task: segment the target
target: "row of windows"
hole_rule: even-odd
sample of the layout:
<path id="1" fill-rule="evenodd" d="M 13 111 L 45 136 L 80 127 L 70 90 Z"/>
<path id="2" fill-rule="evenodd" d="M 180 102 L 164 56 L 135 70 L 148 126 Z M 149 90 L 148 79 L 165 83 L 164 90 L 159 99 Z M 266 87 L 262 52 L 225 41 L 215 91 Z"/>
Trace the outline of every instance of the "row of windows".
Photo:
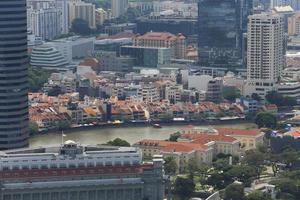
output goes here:
<path id="1" fill-rule="evenodd" d="M 70 163 L 68 167 L 67 164 L 63 163 L 57 164 L 58 163 L 53 163 L 49 166 L 46 164 L 36 165 L 38 164 L 26 165 L 15 165 L 11 168 L 8 166 L 4 166 L 3 165 L 2 170 L 6 171 L 11 170 L 19 170 L 38 169 L 46 169 L 69 168 L 76 168 L 89 167 L 93 167 L 100 166 L 98 167 L 108 166 L 112 166 L 114 162 L 110 161 L 105 161 L 107 162 L 100 162 L 92 163 L 94 162 L 82 163 L 78 163 L 77 165 L 74 163 Z M 120 161 L 116 161 L 115 160 L 114 165 L 122 166 L 122 162 Z M 123 165 L 129 165 L 131 164 L 129 160 L 124 160 L 126 161 L 123 161 Z M 134 165 L 140 164 L 139 163 L 139 161 L 135 160 L 131 163 Z M 8 161 L 3 161 L 1 162 L 5 163 Z"/>
<path id="2" fill-rule="evenodd" d="M 4 145 L 11 145 L 9 144 L 14 145 L 15 145 L 19 143 L 25 143 L 27 140 L 27 138 L 19 140 L 4 141 L 0 141 L 0 146 L 1 144 Z"/>
<path id="3" fill-rule="evenodd" d="M 35 192 L 20 194 L 14 193 L 10 195 L 6 193 L 3 197 L 3 200 L 58 200 L 117 200 L 121 199 L 132 200 L 139 200 L 143 199 L 142 194 L 142 189 L 133 188 L 131 189 L 121 188 L 119 189 L 96 190 L 82 191 L 83 190 L 66 192 L 66 191 L 59 192 L 51 191 L 53 192 L 33 193 Z"/>

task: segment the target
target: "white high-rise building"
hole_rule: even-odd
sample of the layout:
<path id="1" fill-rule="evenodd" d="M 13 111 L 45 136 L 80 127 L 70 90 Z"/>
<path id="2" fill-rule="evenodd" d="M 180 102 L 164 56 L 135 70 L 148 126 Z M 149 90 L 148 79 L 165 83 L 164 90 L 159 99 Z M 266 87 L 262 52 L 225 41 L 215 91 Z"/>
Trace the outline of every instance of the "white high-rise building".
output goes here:
<path id="1" fill-rule="evenodd" d="M 275 90 L 278 83 L 280 79 L 280 74 L 282 69 L 284 65 L 284 18 L 277 14 L 267 13 L 263 13 L 261 14 L 256 14 L 249 17 L 248 27 L 248 31 L 247 54 L 247 83 L 244 91 L 245 95 L 250 95 L 254 93 L 260 95 L 263 99 L 267 93 L 272 90 Z"/>
<path id="2" fill-rule="evenodd" d="M 36 10 L 36 9 L 29 8 L 28 10 L 27 8 L 28 24 L 28 28 L 35 36 L 39 36 L 40 37 L 44 40 L 51 40 L 58 36 L 62 34 L 62 30 L 61 26 L 62 20 L 62 15 L 61 10 L 57 9 L 58 8 L 40 9 Z"/>
<path id="3" fill-rule="evenodd" d="M 56 0 L 56 8 L 60 9 L 62 14 L 62 19 L 61 26 L 62 32 L 63 34 L 67 34 L 69 31 L 69 15 L 68 4 L 69 0 Z"/>
<path id="4" fill-rule="evenodd" d="M 113 18 L 117 18 L 119 17 L 125 13 L 126 13 L 126 12 L 128 8 L 128 0 L 111 0 L 111 4 L 112 16 Z"/>
<path id="5" fill-rule="evenodd" d="M 300 0 L 271 0 L 270 3 L 270 7 L 272 8 L 280 6 L 290 6 L 295 10 L 299 10 L 300 8 Z"/>

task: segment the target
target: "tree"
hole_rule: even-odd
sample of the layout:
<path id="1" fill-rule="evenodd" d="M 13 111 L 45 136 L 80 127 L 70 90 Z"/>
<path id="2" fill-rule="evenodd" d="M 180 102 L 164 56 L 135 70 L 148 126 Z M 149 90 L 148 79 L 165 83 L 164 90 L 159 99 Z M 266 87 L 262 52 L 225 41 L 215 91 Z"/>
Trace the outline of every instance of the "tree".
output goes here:
<path id="1" fill-rule="evenodd" d="M 192 180 L 193 180 L 195 172 L 197 172 L 199 168 L 199 164 L 198 166 L 196 159 L 195 158 L 191 158 L 190 160 L 189 158 L 187 169 L 189 176 Z"/>
<path id="2" fill-rule="evenodd" d="M 32 92 L 38 92 L 48 80 L 49 76 L 50 78 L 51 73 L 50 71 L 40 68 L 29 67 L 28 70 L 28 75 L 29 91 Z"/>
<path id="3" fill-rule="evenodd" d="M 173 141 L 177 142 L 178 139 L 181 135 L 182 134 L 178 131 L 170 135 L 169 140 L 169 141 Z"/>
<path id="4" fill-rule="evenodd" d="M 63 93 L 62 92 L 62 91 L 60 86 L 54 86 L 53 88 L 48 91 L 48 95 L 51 96 L 57 96 Z"/>
<path id="5" fill-rule="evenodd" d="M 262 112 L 258 113 L 255 119 L 255 122 L 258 126 L 260 128 L 264 127 L 265 128 L 276 128 L 277 126 L 277 121 L 276 117 L 272 114 L 267 112 Z"/>
<path id="6" fill-rule="evenodd" d="M 76 18 L 78 19 L 74 19 L 72 23 L 71 30 L 73 32 L 80 35 L 89 35 L 91 32 L 91 30 L 89 26 L 88 22 L 82 19 Z"/>
<path id="7" fill-rule="evenodd" d="M 125 140 L 119 139 L 121 138 L 117 138 L 112 141 L 107 142 L 107 144 L 113 146 L 126 147 L 130 147 L 130 143 L 129 143 Z"/>
<path id="8" fill-rule="evenodd" d="M 265 158 L 265 155 L 257 150 L 249 150 L 247 151 L 246 152 L 243 161 L 243 163 L 250 166 L 255 167 L 257 176 L 261 175 L 259 174 L 261 173 Z"/>
<path id="9" fill-rule="evenodd" d="M 237 183 L 233 183 L 229 185 L 225 188 L 224 199 L 225 200 L 243 200 L 244 198 L 244 186 L 241 184 Z"/>
<path id="10" fill-rule="evenodd" d="M 190 198 L 195 189 L 195 185 L 193 181 L 194 180 L 188 179 L 190 178 L 177 177 L 176 182 L 175 180 L 174 190 L 175 194 L 179 196 L 181 200 L 185 200 Z"/>
<path id="11" fill-rule="evenodd" d="M 58 124 L 56 124 L 58 129 L 62 131 L 63 130 L 69 129 L 71 125 L 71 123 L 69 121 L 65 120 L 61 120 L 56 123 Z"/>
<path id="12" fill-rule="evenodd" d="M 266 100 L 270 103 L 275 104 L 278 106 L 293 106 L 297 104 L 297 102 L 295 98 L 289 97 L 284 96 L 275 91 L 273 91 L 269 92 L 266 96 Z"/>
<path id="13" fill-rule="evenodd" d="M 252 179 L 256 178 L 257 176 L 256 168 L 254 166 L 244 165 L 234 165 L 227 173 L 226 171 L 226 175 L 230 177 L 232 180 L 237 179 L 242 182 L 247 186 L 250 186 L 251 184 Z"/>
<path id="14" fill-rule="evenodd" d="M 241 96 L 240 92 L 237 88 L 233 87 L 224 87 L 223 92 L 223 98 L 229 101 L 233 102 L 237 99 L 235 98 L 239 98 Z"/>
<path id="15" fill-rule="evenodd" d="M 272 199 L 269 194 L 264 193 L 258 190 L 256 191 L 255 191 L 251 193 L 246 196 L 245 200 L 272 200 Z"/>
<path id="16" fill-rule="evenodd" d="M 257 101 L 261 101 L 262 99 L 257 93 L 253 93 L 251 96 L 251 98 Z"/>
<path id="17" fill-rule="evenodd" d="M 177 164 L 174 158 L 175 157 L 170 157 L 172 156 L 164 158 L 165 163 L 164 164 L 164 169 L 166 174 L 168 175 L 172 175 L 176 174 L 176 172 L 178 168 Z"/>
<path id="18" fill-rule="evenodd" d="M 31 122 L 33 121 L 29 122 L 29 131 L 30 135 L 34 135 L 38 134 L 39 130 L 38 124 L 35 122 Z"/>

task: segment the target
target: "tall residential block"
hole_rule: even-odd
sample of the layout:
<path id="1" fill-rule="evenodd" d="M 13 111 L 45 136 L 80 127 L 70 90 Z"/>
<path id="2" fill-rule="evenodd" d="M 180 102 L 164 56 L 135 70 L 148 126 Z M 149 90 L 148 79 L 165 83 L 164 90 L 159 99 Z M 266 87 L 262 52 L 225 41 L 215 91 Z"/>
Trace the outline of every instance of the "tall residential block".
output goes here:
<path id="1" fill-rule="evenodd" d="M 56 0 L 56 8 L 60 9 L 62 14 L 61 19 L 62 17 L 61 25 L 61 29 L 63 34 L 67 34 L 69 31 L 69 15 L 68 4 L 69 0 Z"/>
<path id="2" fill-rule="evenodd" d="M 299 35 L 300 33 L 300 12 L 296 12 L 294 15 L 288 18 L 288 34 L 291 35 Z"/>
<path id="3" fill-rule="evenodd" d="M 26 0 L 1 0 L 0 3 L 0 149 L 7 149 L 23 147 L 28 145 L 28 99 L 27 95 L 28 91 L 28 79 L 27 74 L 28 67 L 27 44 L 27 32 L 26 9 Z"/>
<path id="4" fill-rule="evenodd" d="M 246 31 L 247 17 L 252 12 L 253 2 L 252 0 L 199 0 L 198 5 L 198 35 L 199 57 L 199 61 L 200 65 L 208 67 L 215 67 L 234 68 L 242 66 L 242 34 Z"/>
<path id="5" fill-rule="evenodd" d="M 275 90 L 278 83 L 280 79 L 280 74 L 282 69 L 284 65 L 284 21 L 283 17 L 277 14 L 267 13 L 260 14 L 256 14 L 249 17 L 248 27 L 247 56 L 247 82 L 245 90 L 246 94 L 252 95 L 251 94 L 255 93 L 264 98 L 267 93 L 272 90 Z"/>
<path id="6" fill-rule="evenodd" d="M 81 19 L 86 21 L 91 29 L 95 29 L 96 27 L 96 21 L 95 16 L 96 14 L 95 9 L 95 5 L 91 3 L 87 3 L 79 0 L 71 0 L 69 4 L 69 26 L 71 26 L 73 21 L 76 19 Z"/>
<path id="7" fill-rule="evenodd" d="M 28 19 L 28 28 L 35 36 L 39 36 L 40 37 L 44 40 L 51 40 L 61 35 L 62 33 L 62 12 L 61 10 L 56 8 L 43 9 L 39 9 L 37 10 L 31 8 L 27 10 L 28 14 L 27 13 Z"/>
<path id="8" fill-rule="evenodd" d="M 112 16 L 113 18 L 117 18 L 119 17 L 125 13 L 126 13 L 126 12 L 128 8 L 128 0 L 111 0 L 111 4 Z"/>

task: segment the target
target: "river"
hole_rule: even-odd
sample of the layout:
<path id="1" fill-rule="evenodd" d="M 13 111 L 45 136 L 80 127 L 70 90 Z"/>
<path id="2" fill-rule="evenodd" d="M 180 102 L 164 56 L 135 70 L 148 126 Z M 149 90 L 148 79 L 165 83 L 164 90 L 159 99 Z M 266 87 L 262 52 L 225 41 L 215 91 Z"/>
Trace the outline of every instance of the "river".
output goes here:
<path id="1" fill-rule="evenodd" d="M 64 140 L 72 140 L 78 142 L 82 144 L 88 144 L 92 145 L 99 144 L 103 144 L 107 142 L 116 138 L 120 138 L 125 140 L 132 144 L 144 139 L 155 139 L 164 140 L 168 138 L 170 134 L 183 129 L 186 125 L 173 125 L 171 126 L 163 126 L 162 128 L 144 127 L 137 127 L 103 128 L 98 128 L 86 130 L 75 131 L 71 131 L 65 134 Z M 50 133 L 52 134 L 47 134 L 35 136 L 31 138 L 29 142 L 31 147 L 49 146 L 53 146 L 61 144 L 62 138 L 60 133 Z M 238 123 L 240 124 L 217 125 L 212 126 L 215 127 L 221 127 L 242 128 L 246 129 L 256 127 L 255 124 L 249 123 Z M 197 127 L 207 128 L 209 126 L 194 126 Z"/>

